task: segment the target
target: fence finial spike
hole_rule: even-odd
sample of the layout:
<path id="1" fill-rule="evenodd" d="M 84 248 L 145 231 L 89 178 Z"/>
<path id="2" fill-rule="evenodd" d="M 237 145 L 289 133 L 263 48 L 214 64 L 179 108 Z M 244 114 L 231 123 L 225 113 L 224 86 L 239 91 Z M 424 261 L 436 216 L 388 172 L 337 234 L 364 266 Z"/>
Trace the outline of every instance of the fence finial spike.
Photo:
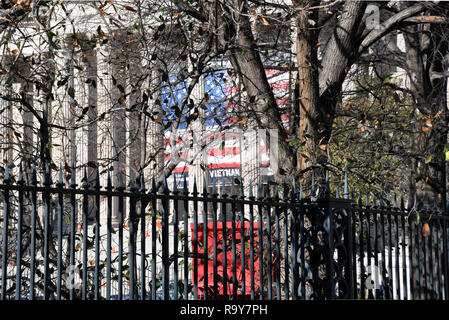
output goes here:
<path id="1" fill-rule="evenodd" d="M 194 176 L 193 185 L 193 194 L 195 197 L 198 193 L 197 188 L 197 180 L 196 176 Z"/>
<path id="2" fill-rule="evenodd" d="M 144 171 L 142 168 L 140 171 L 140 191 L 141 193 L 145 193 L 146 190 L 145 185 L 145 180 Z"/>
<path id="3" fill-rule="evenodd" d="M 95 186 L 97 190 L 101 189 L 100 180 L 100 176 L 99 167 L 97 163 L 97 165 L 95 175 Z"/>
<path id="4" fill-rule="evenodd" d="M 231 184 L 231 197 L 236 195 L 235 192 L 234 181 L 232 181 Z"/>
<path id="5" fill-rule="evenodd" d="M 370 194 L 368 190 L 367 189 L 366 194 L 365 204 L 367 207 L 371 204 L 369 202 Z"/>
<path id="6" fill-rule="evenodd" d="M 295 193 L 296 193 L 296 181 L 294 176 L 292 179 L 292 192 Z"/>
<path id="7" fill-rule="evenodd" d="M 315 196 L 315 178 L 314 171 L 312 171 L 311 186 L 311 196 Z"/>
<path id="8" fill-rule="evenodd" d="M 60 163 L 59 168 L 59 175 L 58 186 L 61 187 L 64 185 L 63 178 L 62 163 Z"/>
<path id="9" fill-rule="evenodd" d="M 70 183 L 72 188 L 75 188 L 77 186 L 76 181 L 76 169 L 73 165 L 70 170 L 71 179 Z"/>
<path id="10" fill-rule="evenodd" d="M 112 182 L 111 177 L 110 170 L 107 170 L 107 188 L 108 190 L 112 189 Z"/>
<path id="11" fill-rule="evenodd" d="M 277 202 L 279 199 L 279 188 L 277 187 L 275 188 L 274 197 Z"/>
<path id="12" fill-rule="evenodd" d="M 212 182 L 212 193 L 213 195 L 217 195 L 216 179 L 215 178 Z"/>
<path id="13" fill-rule="evenodd" d="M 250 181 L 249 184 L 249 198 L 252 198 L 253 196 L 253 188 L 252 181 Z"/>
<path id="14" fill-rule="evenodd" d="M 169 192 L 167 177 L 164 171 L 163 175 L 162 184 L 162 189 L 163 193 L 168 194 Z"/>
<path id="15" fill-rule="evenodd" d="M 243 198 L 245 197 L 244 193 L 244 189 L 243 182 L 242 180 L 239 180 L 240 184 L 239 182 L 240 194 L 239 193 L 240 198 L 244 199 Z"/>
<path id="16" fill-rule="evenodd" d="M 400 207 L 401 211 L 404 211 L 405 209 L 405 204 L 404 197 L 405 196 L 401 195 L 400 202 Z"/>
<path id="17" fill-rule="evenodd" d="M 397 200 L 397 196 L 395 192 L 393 198 L 393 208 L 398 208 Z"/>
<path id="18" fill-rule="evenodd" d="M 362 198 L 360 190 L 358 193 L 358 205 L 361 206 L 362 206 Z"/>
<path id="19" fill-rule="evenodd" d="M 340 198 L 339 189 L 338 185 L 337 187 L 336 185 L 336 189 L 335 196 L 336 198 Z"/>
<path id="20" fill-rule="evenodd" d="M 260 181 L 259 180 L 257 187 L 257 196 L 259 199 L 263 198 L 262 187 L 262 185 Z"/>
<path id="21" fill-rule="evenodd" d="M 301 182 L 300 184 L 299 199 L 299 200 L 303 200 L 304 196 L 303 191 L 303 186 Z"/>
<path id="22" fill-rule="evenodd" d="M 88 180 L 87 177 L 87 172 L 86 167 L 84 167 L 83 174 L 82 183 L 82 187 L 84 188 L 88 188 L 89 186 Z"/>
<path id="23" fill-rule="evenodd" d="M 21 159 L 19 166 L 19 171 L 18 184 L 22 184 L 24 183 L 23 170 L 22 160 Z"/>
<path id="24" fill-rule="evenodd" d="M 203 177 L 203 194 L 205 197 L 208 193 L 207 188 L 208 185 L 206 180 L 206 176 L 204 174 Z"/>
<path id="25" fill-rule="evenodd" d="M 179 192 L 178 191 L 176 176 L 177 175 L 173 174 L 173 188 L 172 192 L 175 193 Z"/>
<path id="26" fill-rule="evenodd" d="M 288 198 L 289 192 L 288 186 L 286 182 L 284 182 L 283 185 L 283 198 L 284 202 L 287 202 Z"/>
<path id="27" fill-rule="evenodd" d="M 376 195 L 377 194 L 373 193 L 372 200 L 372 205 L 373 207 L 377 207 L 377 200 Z"/>
<path id="28" fill-rule="evenodd" d="M 379 196 L 379 207 L 382 208 L 384 207 L 383 198 L 381 193 Z"/>
<path id="29" fill-rule="evenodd" d="M 151 193 L 155 193 L 153 194 L 157 193 L 157 189 L 155 176 L 153 174 L 152 178 L 151 187 Z"/>
<path id="30" fill-rule="evenodd" d="M 36 165 L 34 162 L 33 166 L 32 175 L 32 182 L 31 182 L 33 186 L 37 185 L 37 172 Z"/>
<path id="31" fill-rule="evenodd" d="M 324 191 L 325 198 L 329 198 L 330 196 L 330 189 L 329 174 L 328 170 L 326 170 L 325 175 L 325 193 Z"/>
<path id="32" fill-rule="evenodd" d="M 44 182 L 45 186 L 51 186 L 52 182 L 51 177 L 51 170 L 49 162 L 46 162 L 45 171 L 45 175 Z"/>
<path id="33" fill-rule="evenodd" d="M 347 173 L 347 169 L 345 169 L 344 182 L 344 188 L 343 195 L 344 199 L 348 199 L 349 195 L 348 178 Z"/>
<path id="34" fill-rule="evenodd" d="M 134 170 L 131 169 L 130 172 L 130 178 L 129 189 L 130 191 L 134 191 L 135 190 L 134 175 Z"/>
<path id="35" fill-rule="evenodd" d="M 123 175 L 122 171 L 120 170 L 118 174 L 118 188 L 124 188 Z"/>
<path id="36" fill-rule="evenodd" d="M 186 177 L 186 175 L 183 175 L 183 193 L 184 195 L 188 195 L 189 194 L 188 189 Z"/>

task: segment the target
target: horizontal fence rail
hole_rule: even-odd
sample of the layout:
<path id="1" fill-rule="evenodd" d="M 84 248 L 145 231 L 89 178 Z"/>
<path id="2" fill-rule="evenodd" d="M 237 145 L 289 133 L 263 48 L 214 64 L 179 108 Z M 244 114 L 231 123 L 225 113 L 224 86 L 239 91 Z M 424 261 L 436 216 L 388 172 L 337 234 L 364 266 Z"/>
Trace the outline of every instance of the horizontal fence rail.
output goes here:
<path id="1" fill-rule="evenodd" d="M 328 184 L 324 197 L 318 199 L 304 198 L 301 185 L 298 191 L 293 180 L 290 186 L 252 185 L 235 184 L 207 187 L 205 181 L 200 191 L 195 180 L 190 191 L 185 179 L 174 183 L 170 191 L 165 177 L 159 188 L 154 178 L 147 184 L 142 174 L 136 178 L 131 176 L 126 186 L 120 173 L 114 187 L 108 170 L 106 186 L 101 186 L 98 170 L 89 180 L 86 169 L 78 186 L 75 171 L 72 167 L 68 185 L 64 181 L 61 167 L 56 184 L 52 180 L 49 166 L 43 174 L 43 183 L 38 182 L 36 168 L 24 173 L 21 165 L 15 178 L 6 165 L 3 182 L 0 186 L 1 231 L 1 299 L 60 299 L 155 300 L 164 299 L 204 300 L 211 299 L 231 300 L 249 299 L 253 300 L 340 299 L 448 299 L 447 217 L 444 207 L 424 201 L 405 208 L 402 198 L 399 205 L 370 195 L 349 198 L 346 182 L 344 197 L 331 197 Z"/>

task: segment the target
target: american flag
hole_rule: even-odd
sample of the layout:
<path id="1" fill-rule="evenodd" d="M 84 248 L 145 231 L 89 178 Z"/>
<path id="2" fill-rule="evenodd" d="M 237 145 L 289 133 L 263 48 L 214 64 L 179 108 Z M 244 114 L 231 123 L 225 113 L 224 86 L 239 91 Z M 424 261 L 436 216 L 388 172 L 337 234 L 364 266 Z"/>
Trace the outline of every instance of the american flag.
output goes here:
<path id="1" fill-rule="evenodd" d="M 241 173 L 241 136 L 231 129 L 223 131 L 223 126 L 230 125 L 243 120 L 238 117 L 238 102 L 239 86 L 238 79 L 233 72 L 220 71 L 206 75 L 205 80 L 205 131 L 202 136 L 206 143 L 205 154 L 206 167 L 209 173 L 209 177 L 217 179 L 219 183 L 222 178 L 226 182 L 239 177 Z M 187 129 L 187 125 L 184 114 L 183 119 L 172 142 L 170 138 L 173 132 L 168 129 L 165 133 L 165 165 L 172 161 L 179 161 L 172 173 L 188 175 L 189 143 L 190 138 Z M 271 69 L 267 69 L 266 74 L 280 110 L 283 125 L 288 130 L 289 117 L 287 111 L 289 103 L 289 91 L 290 85 L 289 72 Z M 180 104 L 185 95 L 187 83 L 181 82 L 169 89 L 167 88 L 162 91 L 163 106 L 166 113 L 163 124 L 166 124 L 181 113 L 176 114 L 172 107 Z M 259 144 L 261 155 L 261 166 L 266 174 L 270 174 L 269 166 L 270 162 L 264 139 L 260 139 Z M 170 78 L 171 82 L 178 79 Z"/>

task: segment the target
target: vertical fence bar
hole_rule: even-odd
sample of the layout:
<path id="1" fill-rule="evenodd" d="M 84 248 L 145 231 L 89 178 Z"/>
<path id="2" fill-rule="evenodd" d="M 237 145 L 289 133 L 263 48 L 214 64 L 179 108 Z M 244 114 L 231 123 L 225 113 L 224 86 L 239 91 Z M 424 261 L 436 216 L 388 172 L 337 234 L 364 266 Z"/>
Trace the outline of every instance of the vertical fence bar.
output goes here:
<path id="1" fill-rule="evenodd" d="M 263 201 L 262 186 L 259 182 L 257 189 L 258 211 L 258 235 L 259 243 L 258 247 L 259 259 L 259 266 L 260 270 L 259 275 L 259 288 L 260 300 L 264 300 L 264 275 L 263 254 L 264 249 L 263 238 L 263 207 L 262 203 Z"/>
<path id="2" fill-rule="evenodd" d="M 280 198 L 279 199 L 278 189 L 276 188 L 274 199 L 275 203 L 276 203 L 275 208 L 275 250 L 276 266 L 275 264 L 276 272 L 276 299 L 279 300 L 281 299 L 281 286 L 280 282 L 281 272 L 280 263 L 281 259 L 280 242 L 280 224 L 279 220 L 280 212 L 279 204 Z"/>
<path id="3" fill-rule="evenodd" d="M 198 195 L 196 178 L 195 176 L 193 184 L 193 192 L 192 194 L 194 198 L 193 203 L 193 260 L 193 275 L 194 295 L 194 300 L 198 300 L 198 203 L 197 199 Z"/>
<path id="4" fill-rule="evenodd" d="M 419 229 L 418 229 L 420 236 L 422 247 L 422 254 L 423 260 L 421 264 L 422 268 L 422 278 L 423 282 L 422 287 L 423 295 L 424 299 L 428 299 L 427 281 L 428 275 L 427 268 L 427 264 L 428 260 L 426 246 L 426 240 L 423 233 L 422 234 L 422 229 L 421 224 Z M 426 211 L 424 205 L 422 207 L 424 213 Z M 420 218 L 423 219 L 426 214 L 425 214 Z"/>
<path id="5" fill-rule="evenodd" d="M 354 291 L 356 288 L 354 285 L 355 278 L 354 275 L 355 275 L 354 271 L 356 266 L 353 264 L 352 253 L 354 251 L 353 242 L 353 227 L 354 223 L 353 220 L 352 207 L 353 206 L 349 205 L 347 210 L 347 214 L 345 220 L 346 228 L 346 232 L 344 235 L 344 243 L 347 251 L 347 255 L 346 257 L 347 261 L 346 268 L 347 268 L 345 277 L 348 284 L 348 298 L 353 300 L 356 296 Z M 369 198 L 367 195 L 367 200 Z M 376 254 L 377 257 L 377 251 Z"/>
<path id="6" fill-rule="evenodd" d="M 435 299 L 434 293 L 435 291 L 434 275 L 433 274 L 434 270 L 433 257 L 433 248 L 432 244 L 433 230 L 433 225 L 428 219 L 429 228 L 429 232 L 427 236 L 428 250 L 428 254 L 429 272 L 428 270 L 429 276 L 429 283 L 428 288 L 426 288 L 429 293 L 429 295 L 428 299 Z"/>
<path id="7" fill-rule="evenodd" d="M 72 191 L 70 195 L 70 239 L 69 244 L 70 266 L 70 270 L 73 272 L 75 265 L 75 252 L 76 230 L 75 226 L 76 222 L 76 196 L 75 191 L 77 186 L 76 181 L 76 170 L 73 166 L 70 170 L 71 180 L 70 187 Z M 72 282 L 69 285 L 69 292 L 70 300 L 75 300 L 75 286 Z"/>
<path id="8" fill-rule="evenodd" d="M 169 217 L 168 198 L 169 192 L 167 182 L 165 175 L 164 175 L 163 179 L 163 183 L 162 190 L 163 188 L 162 209 L 161 213 L 162 225 L 162 274 L 163 294 L 164 300 L 170 300 L 170 287 L 169 268 L 170 264 L 169 257 Z"/>
<path id="9" fill-rule="evenodd" d="M 147 199 L 145 196 L 146 189 L 145 188 L 145 181 L 144 172 L 142 169 L 140 177 L 140 201 L 141 205 L 140 220 L 141 230 L 140 237 L 141 235 L 140 242 L 141 242 L 140 247 L 140 272 L 141 270 L 140 279 L 140 287 L 141 285 L 140 298 L 142 300 L 146 300 L 146 212 L 145 212 L 147 204 Z"/>
<path id="10" fill-rule="evenodd" d="M 18 209 L 17 232 L 17 242 L 16 265 L 16 294 L 15 299 L 20 301 L 21 297 L 22 270 L 22 238 L 23 206 L 24 197 L 23 184 L 24 186 L 23 174 L 22 161 L 20 164 L 19 175 L 17 183 L 19 187 L 18 202 Z"/>
<path id="11" fill-rule="evenodd" d="M 437 217 L 437 218 L 434 222 L 434 231 L 432 235 L 432 239 L 435 257 L 435 277 L 436 299 L 440 300 L 442 296 L 441 290 L 441 286 L 440 281 L 441 277 L 439 255 L 440 250 L 438 241 L 439 237 L 439 231 L 440 219 L 438 210 L 434 204 L 434 210 L 433 208 L 434 213 Z"/>
<path id="12" fill-rule="evenodd" d="M 203 182 L 203 195 L 204 201 L 202 202 L 203 224 L 203 261 L 204 271 L 203 275 L 204 293 L 204 299 L 207 300 L 209 296 L 209 287 L 208 278 L 209 280 L 208 259 L 209 250 L 208 241 L 208 221 L 207 217 L 208 205 L 207 198 L 208 196 L 206 179 L 204 177 Z"/>
<path id="13" fill-rule="evenodd" d="M 95 188 L 95 230 L 95 265 L 94 286 L 95 290 L 94 299 L 99 301 L 100 297 L 100 234 L 101 230 L 100 217 L 100 192 L 101 188 L 100 184 L 99 171 L 98 164 L 96 165 Z"/>
<path id="14" fill-rule="evenodd" d="M 444 286 L 444 297 L 446 300 L 449 299 L 449 281 L 448 277 L 449 277 L 448 263 L 447 258 L 448 260 L 448 254 L 447 249 L 448 251 L 447 238 L 447 221 L 446 219 L 447 215 L 446 208 L 444 208 L 444 218 L 442 219 L 443 229 L 442 231 L 443 235 L 443 253 L 442 257 L 443 261 Z"/>
<path id="15" fill-rule="evenodd" d="M 401 216 L 402 238 L 402 266 L 403 280 L 404 296 L 404 300 L 408 300 L 409 298 L 408 290 L 409 286 L 408 287 L 407 269 L 406 248 L 407 247 L 406 240 L 406 234 L 405 215 L 406 211 L 403 197 L 401 197 L 401 206 L 400 210 L 401 212 L 400 216 Z"/>
<path id="16" fill-rule="evenodd" d="M 374 244 L 374 255 L 375 277 L 375 284 L 376 282 L 375 291 L 375 298 L 378 299 L 380 283 L 379 274 L 379 246 L 378 239 L 379 235 L 378 220 L 378 214 L 373 205 L 371 208 L 373 211 L 373 222 Z M 369 206 L 369 193 L 368 192 L 366 196 L 367 198 L 367 202 Z"/>
<path id="17" fill-rule="evenodd" d="M 213 291 L 214 299 L 217 300 L 218 298 L 218 287 L 219 277 L 218 273 L 217 250 L 218 250 L 217 237 L 218 230 L 217 225 L 217 212 L 218 208 L 217 201 L 214 201 L 212 202 L 213 212 L 212 210 L 213 227 Z M 218 198 L 218 194 L 216 188 L 216 184 L 214 180 L 212 190 L 212 198 L 215 200 Z"/>
<path id="18" fill-rule="evenodd" d="M 411 300 L 415 300 L 415 282 L 414 261 L 415 261 L 414 256 L 413 225 L 413 216 L 412 211 L 413 207 L 411 201 L 409 197 L 407 206 L 408 212 L 407 216 L 408 232 L 408 237 L 409 259 L 410 287 L 410 296 Z"/>
<path id="19" fill-rule="evenodd" d="M 156 192 L 157 194 L 156 184 L 154 176 L 152 177 L 151 198 L 151 255 L 152 259 L 151 260 L 151 279 L 152 277 L 151 284 L 151 299 L 156 301 L 157 281 L 156 277 L 157 259 L 157 231 L 156 227 L 157 221 L 157 203 Z"/>
<path id="20" fill-rule="evenodd" d="M 301 290 L 300 294 L 302 299 L 306 299 L 306 279 L 310 276 L 305 272 L 307 272 L 305 262 L 305 243 L 306 239 L 305 220 L 305 210 L 302 204 L 303 203 L 299 203 L 298 212 L 296 212 L 295 217 L 296 222 L 295 224 L 296 234 L 299 232 L 299 237 L 294 241 L 296 245 L 300 242 L 300 246 L 299 250 L 300 252 L 299 257 L 301 269 L 301 273 L 300 286 Z M 297 199 L 295 184 L 294 189 L 292 195 L 293 199 L 292 203 L 295 204 Z M 300 184 L 299 200 L 302 201 L 303 199 L 302 184 Z M 298 256 L 298 250 L 295 250 L 295 254 L 296 258 L 295 261 L 295 265 L 297 264 Z M 299 294 L 298 286 L 295 286 L 295 292 L 297 289 Z M 299 268 L 296 265 L 294 270 Z M 298 229 L 298 224 L 299 226 L 299 230 Z"/>
<path id="21" fill-rule="evenodd" d="M 271 211 L 271 208 L 268 204 L 266 207 L 267 221 L 267 272 L 268 286 L 267 290 L 268 290 L 267 298 L 272 301 L 272 267 L 273 269 L 272 262 L 272 236 L 271 231 L 272 233 Z M 268 185 L 267 184 L 266 191 L 266 201 L 269 202 L 271 201 L 270 189 Z"/>
<path id="22" fill-rule="evenodd" d="M 118 220 L 119 218 L 118 225 L 119 231 L 118 240 L 119 244 L 118 253 L 118 299 L 123 301 L 123 239 L 124 233 L 123 235 L 124 219 L 124 198 L 123 193 L 125 189 L 123 182 L 123 175 L 121 171 L 119 173 L 117 191 L 119 192 L 118 199 Z"/>
<path id="23" fill-rule="evenodd" d="M 226 201 L 221 202 L 222 220 L 222 227 L 223 237 L 222 243 L 223 265 L 223 295 L 225 300 L 229 299 L 228 298 L 228 274 L 227 253 L 228 249 L 227 222 L 227 214 Z M 228 195 L 226 194 L 224 182 L 223 182 L 222 186 L 222 190 L 221 199 L 226 200 Z"/>
<path id="24" fill-rule="evenodd" d="M 249 237 L 250 242 L 249 245 L 250 253 L 249 258 L 250 256 L 250 296 L 251 300 L 255 300 L 255 268 L 254 264 L 255 260 L 254 253 L 254 204 L 255 198 L 253 194 L 253 187 L 251 182 L 250 181 L 249 188 L 249 194 L 248 198 L 250 202 L 249 207 L 249 211 L 250 233 L 250 239 Z"/>
<path id="25" fill-rule="evenodd" d="M 44 300 L 48 300 L 50 295 L 49 284 L 49 252 L 51 232 L 50 219 L 51 204 L 50 199 L 50 194 L 48 190 L 51 186 L 52 182 L 51 183 L 50 168 L 48 162 L 46 165 L 44 182 L 45 190 L 43 193 L 43 201 L 45 206 L 44 217 L 44 258 L 43 256 L 44 262 L 44 289 L 43 287 Z"/>
<path id="26" fill-rule="evenodd" d="M 393 270 L 392 252 L 393 248 L 393 236 L 392 223 L 393 219 L 391 209 L 390 203 L 388 201 L 387 208 L 387 223 L 388 229 L 387 227 L 388 233 L 387 231 L 388 237 L 388 275 L 389 275 L 388 279 L 389 283 L 388 282 L 389 294 L 389 299 L 394 299 L 393 282 L 394 275 Z"/>
<path id="27" fill-rule="evenodd" d="M 31 256 L 30 261 L 30 300 L 35 300 L 35 275 L 36 253 L 36 229 L 37 207 L 37 190 L 36 192 L 37 184 L 37 176 L 36 167 L 34 164 L 33 168 L 31 185 L 33 186 L 31 193 L 31 241 L 30 252 Z"/>
<path id="28" fill-rule="evenodd" d="M 179 275 L 178 264 L 179 257 L 178 252 L 179 226 L 178 205 L 178 193 L 179 195 L 176 178 L 174 174 L 173 179 L 173 188 L 172 193 L 175 197 L 173 203 L 173 223 L 174 227 L 173 234 L 173 255 L 174 259 L 173 268 L 173 278 L 174 286 L 173 299 L 178 301 L 179 297 L 178 280 Z"/>
<path id="29" fill-rule="evenodd" d="M 232 291 L 233 299 L 237 299 L 237 292 L 238 286 L 237 279 L 236 256 L 236 210 L 235 201 L 237 197 L 235 193 L 234 184 L 234 182 L 232 182 L 231 187 L 231 200 L 232 198 L 231 207 L 231 239 L 232 261 L 232 286 L 233 290 Z"/>
<path id="30" fill-rule="evenodd" d="M 364 256 L 365 258 L 364 249 L 364 219 L 363 215 L 364 213 L 361 207 L 361 202 L 359 197 L 358 205 L 358 209 L 359 231 L 359 246 L 360 280 L 360 298 L 362 299 L 366 299 L 365 294 L 366 286 L 365 284 L 366 278 L 364 262 Z"/>
<path id="31" fill-rule="evenodd" d="M 106 233 L 107 239 L 107 246 L 106 250 L 107 258 L 106 256 L 107 261 L 106 272 L 106 299 L 111 301 L 111 269 L 112 259 L 111 255 L 112 243 L 112 231 L 113 233 L 112 226 L 112 191 L 113 191 L 111 179 L 110 170 L 108 170 L 107 177 L 107 188 L 106 186 L 107 194 L 107 235 Z"/>
<path id="32" fill-rule="evenodd" d="M 183 209 L 184 231 L 183 235 L 184 257 L 184 273 L 183 296 L 185 300 L 189 299 L 188 295 L 189 289 L 189 251 L 190 253 L 188 241 L 189 229 L 188 224 L 189 212 L 188 207 L 189 205 L 188 194 L 189 196 L 187 184 L 185 176 L 184 175 L 183 186 L 183 195 L 185 199 L 183 202 Z"/>
<path id="33" fill-rule="evenodd" d="M 285 280 L 284 285 L 285 295 L 285 299 L 288 300 L 290 299 L 290 283 L 289 279 L 290 275 L 289 271 L 288 246 L 288 235 L 289 225 L 288 223 L 289 219 L 288 212 L 288 208 L 289 207 L 285 206 L 283 212 L 284 222 L 283 238 L 284 248 L 283 254 L 284 258 L 284 266 Z M 288 202 L 288 188 L 286 183 L 284 183 L 283 188 L 283 204 L 286 205 Z"/>
<path id="34" fill-rule="evenodd" d="M 137 295 L 136 286 L 136 246 L 135 248 L 137 236 L 136 238 L 137 233 L 135 224 L 136 222 L 136 189 L 135 185 L 133 172 L 131 170 L 130 181 L 130 185 L 129 190 L 131 194 L 129 204 L 129 245 L 128 249 L 129 273 L 129 300 L 135 300 Z"/>
<path id="35" fill-rule="evenodd" d="M 393 214 L 394 212 L 395 236 L 395 259 L 396 289 L 396 299 L 400 300 L 401 298 L 401 289 L 400 274 L 399 253 L 399 224 L 398 220 L 399 210 L 397 207 L 396 199 L 396 195 L 395 194 L 394 203 L 394 207 Z"/>
<path id="36" fill-rule="evenodd" d="M 241 224 L 240 227 L 241 238 L 241 242 L 240 246 L 241 246 L 240 252 L 241 260 L 241 282 L 242 297 L 246 298 L 246 263 L 245 259 L 246 251 L 245 243 L 246 245 L 245 232 L 245 209 L 244 202 L 245 198 L 243 190 L 243 184 L 241 181 L 240 186 L 240 200 L 242 200 L 242 202 L 240 206 L 241 212 L 240 218 L 239 220 Z"/>
<path id="37" fill-rule="evenodd" d="M 2 251 L 2 271 L 1 294 L 1 299 L 6 301 L 7 272 L 8 254 L 8 244 L 9 222 L 10 211 L 9 200 L 9 190 L 7 187 L 4 191 L 4 197 L 3 218 Z M 3 184 L 8 185 L 10 184 L 9 171 L 8 163 L 6 163 L 5 168 L 5 174 Z"/>
<path id="38" fill-rule="evenodd" d="M 375 270 L 372 265 L 372 260 L 373 256 L 371 242 L 371 235 L 372 237 L 371 228 L 371 215 L 369 210 L 368 209 L 368 205 L 365 206 L 366 214 L 366 219 L 367 237 L 366 235 L 367 241 L 367 264 L 370 269 L 370 277 L 371 281 L 375 281 L 375 279 L 374 274 Z M 368 299 L 374 299 L 373 288 L 371 285 L 369 289 L 368 288 L 369 294 Z"/>
<path id="39" fill-rule="evenodd" d="M 58 240 L 58 245 L 57 268 L 57 300 L 61 300 L 61 284 L 62 278 L 61 280 L 62 274 L 62 252 L 63 248 L 62 243 L 62 232 L 63 234 L 62 225 L 62 218 L 64 206 L 63 194 L 61 189 L 64 188 L 62 169 L 60 165 L 59 172 L 59 180 L 56 186 L 60 190 L 58 193 L 58 203 L 57 218 Z"/>
<path id="40" fill-rule="evenodd" d="M 380 214 L 381 224 L 381 237 L 382 261 L 381 265 L 382 269 L 382 287 L 383 299 L 389 299 L 389 293 L 388 295 L 389 285 L 388 283 L 389 279 L 389 274 L 387 278 L 387 274 L 386 264 L 385 243 L 385 213 L 384 209 L 382 205 L 382 198 L 379 198 L 380 202 L 379 204 L 381 212 Z"/>
<path id="41" fill-rule="evenodd" d="M 87 274 L 88 264 L 88 208 L 89 210 L 88 201 L 88 194 L 83 194 L 83 207 L 82 220 L 83 242 L 82 246 L 83 250 L 83 259 L 82 266 L 83 264 L 82 275 L 82 300 L 86 300 L 88 298 L 87 296 L 88 272 Z M 84 167 L 84 175 L 82 181 L 82 188 L 87 191 L 89 189 L 89 185 L 87 177 L 86 169 Z"/>

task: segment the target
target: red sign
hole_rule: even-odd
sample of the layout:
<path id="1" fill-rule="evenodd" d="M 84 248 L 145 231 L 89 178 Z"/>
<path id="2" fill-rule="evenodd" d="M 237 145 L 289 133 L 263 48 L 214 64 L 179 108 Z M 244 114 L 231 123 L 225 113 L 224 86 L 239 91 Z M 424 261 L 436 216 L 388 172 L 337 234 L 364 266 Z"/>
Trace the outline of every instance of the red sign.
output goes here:
<path id="1" fill-rule="evenodd" d="M 232 252 L 232 222 L 226 222 L 226 269 L 227 279 L 226 283 L 228 296 L 233 294 L 233 287 L 232 278 L 234 271 L 236 276 L 238 286 L 237 295 L 251 295 L 251 267 L 250 222 L 245 221 L 243 230 L 241 222 L 235 222 L 235 232 L 236 236 L 235 241 L 236 253 L 235 270 L 233 269 Z M 217 232 L 216 236 L 217 248 L 217 268 L 218 280 L 216 284 L 218 295 L 224 295 L 224 268 L 223 264 L 224 260 L 223 249 L 223 222 L 217 222 Z M 205 285 L 204 281 L 205 267 L 203 259 L 204 255 L 204 232 L 203 223 L 198 223 L 198 236 L 197 240 L 198 266 L 197 270 L 198 280 L 198 295 L 202 295 Z M 209 222 L 207 225 L 207 250 L 208 254 L 207 267 L 209 294 L 213 293 L 214 287 L 214 249 L 213 245 L 214 237 L 213 223 Z M 253 222 L 253 251 L 254 289 L 256 293 L 259 289 L 260 280 L 259 255 L 259 250 L 262 249 L 259 243 L 257 234 L 258 222 Z M 192 222 L 191 226 L 192 234 L 192 253 L 194 248 L 194 226 Z M 245 277 L 245 293 L 243 293 L 243 282 L 242 284 L 243 273 Z M 242 251 L 242 244 L 241 237 L 242 233 L 244 236 L 244 250 Z M 244 267 L 242 264 L 242 253 L 244 251 Z M 192 268 L 192 279 L 194 279 L 194 270 Z M 192 267 L 194 268 L 194 258 L 192 259 Z"/>

